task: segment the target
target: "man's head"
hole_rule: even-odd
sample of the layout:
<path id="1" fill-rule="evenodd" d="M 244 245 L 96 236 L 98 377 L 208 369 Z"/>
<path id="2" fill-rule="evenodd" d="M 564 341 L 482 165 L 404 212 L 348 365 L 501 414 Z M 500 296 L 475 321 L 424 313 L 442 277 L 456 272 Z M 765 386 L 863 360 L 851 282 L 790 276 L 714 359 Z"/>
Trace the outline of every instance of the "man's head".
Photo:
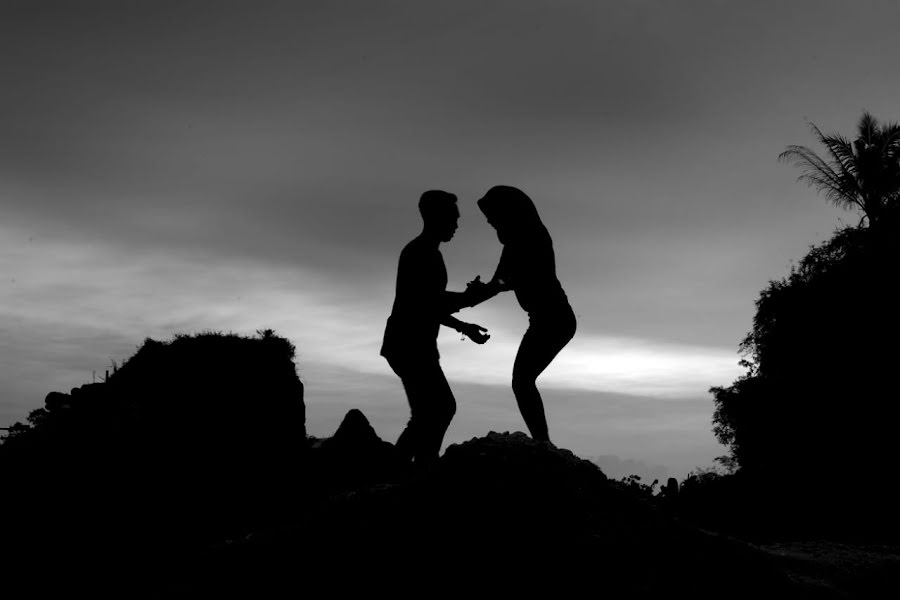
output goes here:
<path id="1" fill-rule="evenodd" d="M 424 223 L 425 231 L 442 242 L 449 241 L 454 235 L 458 225 L 459 213 L 457 206 L 457 197 L 453 194 L 438 190 L 429 190 L 422 194 L 418 204 Z"/>

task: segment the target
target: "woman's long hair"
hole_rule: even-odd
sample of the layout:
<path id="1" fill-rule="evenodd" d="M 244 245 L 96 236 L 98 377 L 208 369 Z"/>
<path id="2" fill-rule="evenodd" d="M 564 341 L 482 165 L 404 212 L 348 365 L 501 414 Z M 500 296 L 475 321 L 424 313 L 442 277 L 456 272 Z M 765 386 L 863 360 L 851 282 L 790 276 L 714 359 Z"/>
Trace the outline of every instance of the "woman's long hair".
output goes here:
<path id="1" fill-rule="evenodd" d="M 478 206 L 485 216 L 506 232 L 512 241 L 519 242 L 529 242 L 550 241 L 549 233 L 540 218 L 533 202 L 523 191 L 513 186 L 493 186 L 482 198 L 477 201 Z"/>

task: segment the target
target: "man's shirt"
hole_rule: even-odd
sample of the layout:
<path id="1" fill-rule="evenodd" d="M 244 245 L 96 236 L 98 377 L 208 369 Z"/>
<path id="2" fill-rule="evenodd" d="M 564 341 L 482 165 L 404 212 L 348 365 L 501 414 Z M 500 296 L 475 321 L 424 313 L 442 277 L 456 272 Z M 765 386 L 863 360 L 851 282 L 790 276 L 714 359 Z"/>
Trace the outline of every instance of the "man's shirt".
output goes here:
<path id="1" fill-rule="evenodd" d="M 445 264 L 439 249 L 418 236 L 406 245 L 400 255 L 397 274 L 395 298 L 391 314 L 387 322 L 381 351 L 381 355 L 391 359 L 403 359 L 438 358 L 437 339 L 441 321 L 448 313 L 445 293 L 448 279 Z"/>

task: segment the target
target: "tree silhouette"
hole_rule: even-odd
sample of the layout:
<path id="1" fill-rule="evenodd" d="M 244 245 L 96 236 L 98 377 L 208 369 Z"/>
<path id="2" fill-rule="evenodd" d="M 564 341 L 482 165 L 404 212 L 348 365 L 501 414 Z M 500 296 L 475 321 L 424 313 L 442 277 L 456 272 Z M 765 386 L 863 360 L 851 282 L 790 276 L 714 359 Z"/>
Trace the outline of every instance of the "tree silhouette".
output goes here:
<path id="1" fill-rule="evenodd" d="M 738 474 L 756 486 L 772 490 L 772 502 L 791 503 L 808 517 L 850 526 L 847 519 L 898 519 L 887 504 L 890 496 L 879 483 L 895 471 L 899 454 L 895 440 L 900 407 L 896 401 L 896 369 L 900 356 L 896 341 L 900 335 L 900 315 L 892 298 L 896 298 L 900 258 L 897 243 L 885 243 L 885 239 L 900 239 L 896 226 L 886 238 L 865 227 L 847 227 L 837 232 L 833 238 L 811 249 L 787 277 L 772 281 L 758 296 L 752 328 L 741 344 L 746 372 L 729 386 L 711 388 L 715 405 L 713 429 L 718 440 L 730 448 L 731 457 L 740 467 Z M 887 530 L 884 522 L 868 523 L 878 530 Z"/>
<path id="2" fill-rule="evenodd" d="M 779 160 L 791 163 L 803 169 L 799 179 L 814 187 L 830 201 L 841 208 L 860 210 L 871 226 L 876 224 L 886 212 L 896 211 L 900 196 L 900 124 L 889 122 L 882 124 L 868 112 L 864 112 L 858 123 L 856 140 L 851 141 L 839 134 L 825 135 L 815 124 L 811 124 L 812 132 L 820 143 L 826 147 L 828 158 L 822 158 L 811 149 L 801 145 L 791 145 L 779 155 Z"/>
<path id="3" fill-rule="evenodd" d="M 758 295 L 752 328 L 740 345 L 746 372 L 729 386 L 710 388 L 716 404 L 712 428 L 718 440 L 730 449 L 730 459 L 739 466 L 739 476 L 769 490 L 777 490 L 778 503 L 794 503 L 794 508 L 825 521 L 880 518 L 879 528 L 893 513 L 881 488 L 873 484 L 895 470 L 899 452 L 894 441 L 900 409 L 896 399 L 896 366 L 899 362 L 900 312 L 896 310 L 897 281 L 900 270 L 900 222 L 895 218 L 900 204 L 900 126 L 892 123 L 882 125 L 866 112 L 860 121 L 858 135 L 852 143 L 841 136 L 826 136 L 813 125 L 813 130 L 832 156 L 828 163 L 806 147 L 792 146 L 779 156 L 805 168 L 800 179 L 815 187 L 837 205 L 863 212 L 859 226 L 840 229 L 829 240 L 811 248 L 786 277 L 771 281 Z M 861 483 L 833 487 L 823 496 L 824 483 L 841 479 Z"/>

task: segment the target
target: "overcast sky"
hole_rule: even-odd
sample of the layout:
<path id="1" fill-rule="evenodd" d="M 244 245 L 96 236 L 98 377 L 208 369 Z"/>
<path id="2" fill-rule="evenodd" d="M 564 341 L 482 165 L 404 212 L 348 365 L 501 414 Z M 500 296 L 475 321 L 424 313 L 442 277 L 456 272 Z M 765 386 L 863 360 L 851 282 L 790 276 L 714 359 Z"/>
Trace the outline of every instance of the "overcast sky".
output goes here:
<path id="1" fill-rule="evenodd" d="M 754 298 L 770 279 L 782 277 L 810 244 L 825 240 L 840 222 L 856 223 L 796 180 L 797 171 L 775 160 L 788 143 L 813 144 L 808 121 L 849 136 L 864 108 L 882 119 L 900 120 L 900 4 L 895 0 L 840 2 L 561 2 L 220 2 L 20 2 L 5 0 L 0 9 L 0 427 L 22 419 L 52 390 L 67 391 L 133 354 L 142 339 L 210 329 L 249 333 L 270 326 L 297 344 L 310 434 L 330 435 L 348 408 L 361 407 L 382 437 L 394 442 L 409 415 L 400 383 L 377 352 L 392 299 L 398 252 L 420 229 L 416 200 L 425 189 L 446 189 L 460 197 L 460 230 L 443 251 L 452 290 L 493 273 L 501 247 L 474 203 L 493 184 L 517 185 L 534 199 L 555 243 L 558 273 L 580 320 L 577 336 L 540 379 L 553 440 L 583 456 L 612 456 L 664 467 L 679 477 L 726 451 L 712 438 L 710 385 L 727 385 L 739 374 L 737 346 L 751 325 Z M 459 314 L 490 329 L 493 339 L 479 347 L 447 330 L 439 340 L 443 362 L 460 407 L 446 440 L 448 444 L 488 432 L 525 429 L 509 388 L 512 360 L 528 319 L 510 296 Z"/>

